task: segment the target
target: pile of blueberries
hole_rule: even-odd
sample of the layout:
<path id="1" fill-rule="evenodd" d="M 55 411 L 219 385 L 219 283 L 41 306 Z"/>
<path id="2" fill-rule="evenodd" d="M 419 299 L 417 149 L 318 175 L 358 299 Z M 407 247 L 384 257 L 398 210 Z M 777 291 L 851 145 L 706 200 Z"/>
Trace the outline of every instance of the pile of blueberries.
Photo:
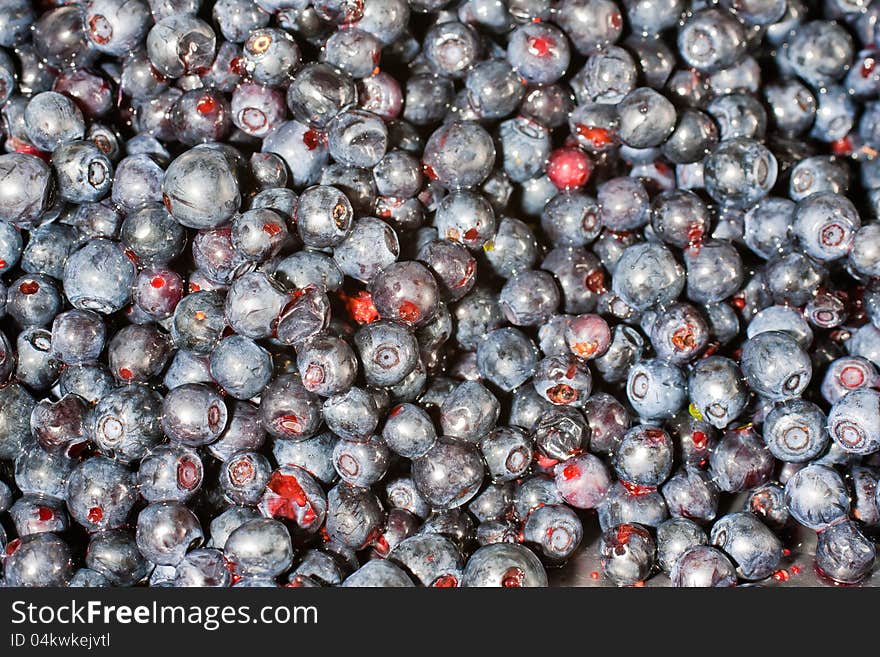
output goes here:
<path id="1" fill-rule="evenodd" d="M 665 572 L 674 586 L 729 586 L 763 582 L 778 572 L 797 525 L 816 531 L 815 568 L 828 581 L 854 585 L 872 574 L 880 522 L 880 72 L 880 0 L 76 0 L 0 0 L 0 513 L 4 586 L 547 586 L 548 575 L 585 549 L 598 549 L 601 577 L 623 587 Z"/>

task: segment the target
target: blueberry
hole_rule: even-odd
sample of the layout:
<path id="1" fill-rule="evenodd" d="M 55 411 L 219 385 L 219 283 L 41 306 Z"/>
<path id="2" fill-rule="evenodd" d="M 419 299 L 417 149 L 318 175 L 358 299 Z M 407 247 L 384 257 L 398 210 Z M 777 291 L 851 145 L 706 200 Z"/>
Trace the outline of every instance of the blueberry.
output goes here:
<path id="1" fill-rule="evenodd" d="M 686 552 L 695 547 L 706 545 L 709 540 L 704 530 L 693 521 L 685 518 L 673 518 L 660 524 L 657 528 L 656 534 L 657 552 L 657 563 L 665 573 L 670 574 L 674 569 L 678 561 Z"/>
<path id="2" fill-rule="evenodd" d="M 600 564 L 603 574 L 618 586 L 626 586 L 635 584 L 646 579 L 654 566 L 656 553 L 656 544 L 646 528 L 637 524 L 620 524 L 607 530 L 603 533 L 598 546 Z"/>
<path id="3" fill-rule="evenodd" d="M 830 527 L 819 533 L 816 551 L 816 568 L 818 572 L 835 582 L 846 584 L 854 584 L 866 577 L 875 563 L 875 548 L 872 542 L 866 538 L 852 521 L 844 521 Z"/>
<path id="4" fill-rule="evenodd" d="M 14 540 L 6 548 L 7 557 L 4 564 L 5 580 L 9 585 L 19 587 L 56 587 L 66 585 L 71 577 L 72 558 L 70 549 L 63 539 L 53 533 L 38 533 Z"/>
<path id="5" fill-rule="evenodd" d="M 482 547 L 472 554 L 465 565 L 460 586 L 469 587 L 515 588 L 526 587 L 543 587 L 547 585 L 547 575 L 537 556 L 528 548 L 518 545 L 499 543 Z"/>
<path id="6" fill-rule="evenodd" d="M 769 331 L 754 336 L 747 340 L 743 347 L 741 363 L 744 375 L 750 387 L 758 393 L 775 400 L 783 400 L 798 397 L 809 384 L 812 374 L 812 367 L 807 355 L 794 339 L 787 334 L 777 331 Z"/>
<path id="7" fill-rule="evenodd" d="M 113 529 L 123 526 L 128 520 L 129 513 L 134 505 L 137 493 L 135 475 L 120 463 L 102 456 L 96 456 L 82 462 L 73 469 L 67 480 L 66 500 L 69 513 L 78 523 L 90 530 Z"/>
<path id="8" fill-rule="evenodd" d="M 670 573 L 673 587 L 731 587 L 736 585 L 737 576 L 735 567 L 722 551 L 710 546 L 700 545 L 689 548 L 677 559 Z"/>
<path id="9" fill-rule="evenodd" d="M 766 482 L 772 474 L 775 462 L 771 453 L 763 442 L 755 434 L 751 429 L 737 429 L 727 432 L 709 457 L 710 471 L 718 488 L 724 492 L 744 491 Z"/>
<path id="10" fill-rule="evenodd" d="M 712 528 L 710 538 L 712 544 L 729 556 L 736 567 L 736 574 L 743 579 L 752 581 L 766 578 L 776 569 L 782 556 L 782 547 L 778 538 L 752 514 L 739 512 L 726 515 L 716 521 Z"/>
<path id="11" fill-rule="evenodd" d="M 765 419 L 763 434 L 765 442 L 775 457 L 788 462 L 804 463 L 812 460 L 821 454 L 828 445 L 828 435 L 826 431 L 826 417 L 819 407 L 808 401 L 799 398 L 782 402 L 771 410 Z"/>

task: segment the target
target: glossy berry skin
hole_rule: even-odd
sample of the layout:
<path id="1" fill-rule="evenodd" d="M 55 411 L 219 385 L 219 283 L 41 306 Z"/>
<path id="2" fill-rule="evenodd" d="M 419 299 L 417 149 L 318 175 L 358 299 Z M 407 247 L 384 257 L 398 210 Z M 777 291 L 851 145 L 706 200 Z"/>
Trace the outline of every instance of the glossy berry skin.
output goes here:
<path id="1" fill-rule="evenodd" d="M 368 390 L 353 386 L 346 391 L 330 397 L 323 404 L 322 408 L 324 420 L 329 428 L 340 437 L 348 439 L 364 439 L 371 435 L 379 424 L 380 418 L 380 410 L 375 400 Z"/>
<path id="2" fill-rule="evenodd" d="M 775 184 L 778 167 L 775 157 L 759 142 L 745 138 L 738 138 L 721 142 L 704 162 L 706 190 L 716 202 L 739 208 L 746 208 L 761 200 Z"/>
<path id="3" fill-rule="evenodd" d="M 44 498 L 43 496 L 23 495 L 9 508 L 9 516 L 19 537 L 48 532 L 64 533 L 69 527 L 69 520 L 62 501 L 54 498 Z"/>
<path id="4" fill-rule="evenodd" d="M 388 557 L 389 561 L 402 567 L 415 578 L 418 583 L 424 586 L 459 586 L 461 581 L 462 558 L 458 549 L 450 539 L 436 534 L 422 534 L 406 538 L 393 548 Z"/>
<path id="5" fill-rule="evenodd" d="M 849 495 L 843 480 L 837 472 L 828 466 L 812 464 L 796 472 L 785 484 L 785 502 L 793 518 L 803 525 L 812 529 L 821 530 L 847 516 L 850 506 Z"/>
<path id="6" fill-rule="evenodd" d="M 155 206 L 144 206 L 126 215 L 121 227 L 120 241 L 138 257 L 140 263 L 160 265 L 167 263 L 182 252 L 185 244 L 185 230 L 165 209 Z"/>
<path id="7" fill-rule="evenodd" d="M 147 53 L 152 64 L 164 77 L 177 78 L 201 68 L 210 66 L 215 53 L 216 43 L 216 36 L 212 29 L 203 21 L 191 15 L 177 14 L 160 19 L 150 30 L 146 40 Z"/>
<path id="8" fill-rule="evenodd" d="M 672 518 L 658 525 L 656 532 L 657 552 L 657 562 L 661 569 L 668 574 L 672 571 L 679 558 L 690 549 L 697 546 L 704 545 L 708 542 L 708 538 L 704 530 L 695 522 L 686 518 Z"/>
<path id="9" fill-rule="evenodd" d="M 822 396 L 827 402 L 834 404 L 852 390 L 870 387 L 877 382 L 877 370 L 871 362 L 863 358 L 855 356 L 838 358 L 829 365 L 827 369 L 821 385 Z"/>
<path id="10" fill-rule="evenodd" d="M 162 429 L 159 421 L 162 411 L 162 398 L 158 393 L 145 386 L 131 385 L 109 390 L 97 403 L 91 418 L 90 437 L 97 447 L 103 452 L 122 462 L 129 462 L 143 458 L 150 449 L 162 439 Z"/>
<path id="11" fill-rule="evenodd" d="M 269 337 L 280 323 L 280 318 L 291 297 L 277 281 L 261 272 L 249 272 L 237 278 L 230 287 L 223 306 L 224 312 L 217 317 L 215 308 L 218 303 L 224 301 L 222 295 L 206 292 L 188 296 L 178 306 L 175 316 L 175 323 L 186 330 L 192 339 L 194 350 L 207 352 L 212 344 L 219 340 L 223 317 L 236 333 L 254 339 Z M 204 295 L 198 302 L 188 303 L 188 299 Z"/>
<path id="12" fill-rule="evenodd" d="M 678 558 L 670 573 L 673 587 L 697 587 L 701 588 L 732 587 L 736 585 L 737 575 L 735 567 L 724 553 L 720 550 L 710 546 L 701 545 L 691 547 Z"/>
<path id="13" fill-rule="evenodd" d="M 305 389 L 298 375 L 285 374 L 274 379 L 261 397 L 260 410 L 262 422 L 265 429 L 271 436 L 284 440 L 302 440 L 313 436 L 317 431 L 321 422 L 319 397 Z"/>
<path id="14" fill-rule="evenodd" d="M 565 354 L 546 358 L 539 362 L 536 368 L 533 380 L 533 384 L 540 395 L 552 403 L 558 405 L 569 405 L 580 408 L 589 397 L 592 386 L 592 379 L 589 369 L 580 363 L 573 355 Z"/>
<path id="15" fill-rule="evenodd" d="M 687 295 L 691 300 L 702 303 L 712 303 L 719 302 L 730 296 L 741 287 L 744 277 L 742 262 L 737 250 L 727 242 L 719 240 L 702 244 L 699 249 L 692 249 L 685 251 L 684 258 L 687 271 Z"/>
<path id="16" fill-rule="evenodd" d="M 388 145 L 387 129 L 380 117 L 365 110 L 352 109 L 345 110 L 332 119 L 327 128 L 328 145 L 331 156 L 339 163 L 356 167 L 371 168 L 378 164 L 387 151 Z"/>
<path id="17" fill-rule="evenodd" d="M 478 441 L 494 427 L 500 412 L 499 402 L 492 392 L 480 383 L 475 381 L 464 381 L 451 391 L 442 404 L 440 410 L 440 425 L 444 435 L 474 443 Z"/>
<path id="18" fill-rule="evenodd" d="M 828 430 L 832 440 L 847 452 L 858 454 L 869 454 L 875 452 L 880 444 L 880 428 L 877 409 L 880 405 L 880 394 L 873 390 L 865 388 L 849 392 L 833 405 L 828 416 Z"/>
<path id="19" fill-rule="evenodd" d="M 736 62 L 746 49 L 746 37 L 743 26 L 732 16 L 719 9 L 705 9 L 691 15 L 679 30 L 677 43 L 680 54 L 687 64 L 701 71 L 710 72 L 725 68 Z"/>
<path id="20" fill-rule="evenodd" d="M 876 550 L 872 542 L 865 537 L 854 522 L 847 520 L 830 527 L 819 533 L 816 551 L 816 570 L 834 582 L 845 584 L 855 584 L 867 576 L 874 564 Z"/>
<path id="21" fill-rule="evenodd" d="M 66 200 L 77 203 L 98 201 L 109 193 L 111 188 L 113 169 L 109 158 L 93 143 L 86 141 L 70 141 L 59 145 L 53 152 L 52 159 L 59 194 Z"/>
<path id="22" fill-rule="evenodd" d="M 461 585 L 465 587 L 517 588 L 526 587 L 545 587 L 547 583 L 547 575 L 537 556 L 528 548 L 518 545 L 499 543 L 481 547 L 473 553 L 466 563 L 462 577 Z"/>
<path id="23" fill-rule="evenodd" d="M 828 435 L 826 429 L 826 417 L 819 407 L 808 401 L 800 399 L 786 400 L 774 407 L 765 419 L 763 431 L 764 440 L 773 455 L 782 461 L 801 463 L 811 461 L 822 453 L 828 445 Z"/>
<path id="24" fill-rule="evenodd" d="M 775 463 L 772 455 L 763 442 L 750 430 L 734 430 L 726 433 L 721 441 L 709 457 L 710 471 L 717 486 L 724 492 L 744 491 L 766 482 L 771 477 Z"/>
<path id="25" fill-rule="evenodd" d="M 118 243 L 100 238 L 88 242 L 69 257 L 64 269 L 63 283 L 64 293 L 75 308 L 109 314 L 120 310 L 129 300 L 131 287 L 135 276 L 135 268 Z"/>
<path id="26" fill-rule="evenodd" d="M 243 576 L 274 578 L 282 574 L 290 568 L 293 560 L 293 551 L 290 535 L 286 527 L 280 522 L 266 518 L 260 518 L 247 521 L 231 532 L 225 542 L 224 551 L 235 572 Z"/>
<path id="27" fill-rule="evenodd" d="M 202 384 L 185 384 L 170 391 L 163 401 L 162 414 L 162 429 L 172 441 L 188 446 L 196 447 L 210 443 L 218 438 L 227 424 L 228 414 L 227 408 L 221 396 L 210 387 Z"/>
<path id="28" fill-rule="evenodd" d="M 592 162 L 584 151 L 576 147 L 561 147 L 551 152 L 548 157 L 545 170 L 548 178 L 559 190 L 570 191 L 577 190 L 583 187 L 590 178 L 593 167 Z"/>
<path id="29" fill-rule="evenodd" d="M 444 437 L 439 439 L 426 453 L 413 461 L 412 477 L 419 492 L 434 508 L 451 509 L 466 503 L 476 494 L 483 479 L 483 466 L 477 447 L 466 442 Z"/>
<path id="30" fill-rule="evenodd" d="M 641 361 L 631 368 L 627 381 L 627 397 L 635 410 L 640 416 L 648 420 L 672 417 L 677 411 L 685 405 L 687 398 L 687 382 L 679 368 L 669 363 L 655 359 Z"/>
<path id="31" fill-rule="evenodd" d="M 125 524 L 136 500 L 137 492 L 135 475 L 124 466 L 116 461 L 102 456 L 96 456 L 80 463 L 71 473 L 67 481 L 66 500 L 68 511 L 73 519 L 88 530 L 93 531 L 116 528 Z"/>
<path id="32" fill-rule="evenodd" d="M 596 200 L 584 194 L 574 193 L 575 194 L 558 195 L 548 202 L 542 211 L 541 220 L 542 229 L 555 246 L 583 246 L 591 242 L 598 236 L 600 228 L 599 211 Z"/>
<path id="33" fill-rule="evenodd" d="M 48 325 L 61 308 L 61 299 L 58 291 L 52 279 L 42 275 L 21 277 L 10 284 L 6 298 L 6 311 L 21 327 L 32 326 L 40 327 Z"/>
<path id="34" fill-rule="evenodd" d="M 414 335 L 406 327 L 391 322 L 380 321 L 366 324 L 355 334 L 354 341 L 367 382 L 373 385 L 384 386 L 391 386 L 399 383 L 414 370 L 418 361 L 418 345 Z"/>
<path id="35" fill-rule="evenodd" d="M 673 452 L 671 438 L 663 431 L 655 427 L 640 426 L 630 430 L 623 438 L 614 453 L 613 461 L 615 472 L 620 480 L 635 487 L 657 487 L 668 477 L 671 470 Z"/>
<path id="36" fill-rule="evenodd" d="M 437 435 L 429 415 L 417 405 L 405 403 L 393 407 L 389 412 L 382 433 L 383 438 L 390 449 L 407 458 L 414 458 L 422 455 L 434 444 Z"/>
<path id="37" fill-rule="evenodd" d="M 600 564 L 603 574 L 618 586 L 629 586 L 646 579 L 655 565 L 656 544 L 646 528 L 637 524 L 622 524 L 610 528 L 603 533 L 598 546 Z"/>
<path id="38" fill-rule="evenodd" d="M 309 391 L 324 396 L 331 396 L 345 391 L 351 387 L 357 373 L 357 363 L 354 352 L 345 340 L 328 335 L 319 334 L 308 339 L 298 348 L 297 364 L 302 376 L 303 385 Z"/>
<path id="39" fill-rule="evenodd" d="M 517 427 L 499 427 L 483 437 L 479 443 L 480 450 L 487 465 L 490 475 L 494 481 L 511 481 L 523 475 L 532 463 L 533 446 L 527 431 Z"/>
<path id="40" fill-rule="evenodd" d="M 607 468 L 603 462 L 594 455 L 586 453 L 577 455 L 565 461 L 561 462 L 554 467 L 556 489 L 563 500 L 571 506 L 582 509 L 595 508 L 600 504 L 611 486 L 611 478 Z"/>
<path id="41" fill-rule="evenodd" d="M 812 373 L 812 367 L 808 356 L 792 337 L 775 330 L 753 336 L 744 344 L 741 362 L 743 373 L 750 387 L 760 394 L 774 400 L 783 400 L 799 396 L 809 383 Z"/>
<path id="42" fill-rule="evenodd" d="M 354 486 L 368 487 L 382 479 L 390 464 L 390 451 L 383 439 L 377 436 L 372 436 L 366 439 L 340 439 L 333 448 L 333 462 L 336 470 L 342 480 Z"/>
<path id="43" fill-rule="evenodd" d="M 168 335 L 151 325 L 131 325 L 119 330 L 109 343 L 107 353 L 108 364 L 112 372 L 121 383 L 146 382 L 161 373 L 169 358 L 172 346 Z"/>
<path id="44" fill-rule="evenodd" d="M 782 556 L 782 547 L 779 541 L 767 527 L 751 514 L 742 512 L 725 515 L 713 525 L 710 537 L 711 543 L 725 552 L 737 565 L 737 573 L 741 578 L 752 581 L 763 579 L 771 574 L 776 568 Z"/>
<path id="45" fill-rule="evenodd" d="M 146 577 L 149 572 L 150 568 L 146 560 L 139 551 L 133 535 L 129 531 L 120 529 L 102 531 L 95 534 L 91 537 L 86 555 L 86 564 L 88 568 L 104 577 L 110 585 L 126 587 L 138 584 Z"/>
<path id="46" fill-rule="evenodd" d="M 495 159 L 495 149 L 489 134 L 476 123 L 466 122 L 452 122 L 441 127 L 431 135 L 426 143 L 423 159 L 426 175 L 430 178 L 435 179 L 449 189 L 472 188 L 483 182 L 490 172 Z"/>
<path id="47" fill-rule="evenodd" d="M 558 288 L 550 274 L 540 270 L 532 270 L 518 273 L 509 279 L 502 289 L 499 297 L 501 309 L 508 320 L 515 326 L 533 326 L 543 323 L 558 307 L 560 301 Z"/>
<path id="48" fill-rule="evenodd" d="M 582 414 L 575 408 L 563 406 L 558 406 L 550 409 L 537 420 L 532 429 L 533 436 L 537 446 L 543 455 L 551 459 L 564 460 L 579 452 L 589 439 L 588 429 Z"/>
<path id="49" fill-rule="evenodd" d="M 168 167 L 162 185 L 162 199 L 168 211 L 184 226 L 199 229 L 214 228 L 228 221 L 240 207 L 241 197 L 237 179 L 231 164 L 222 151 L 206 146 L 194 148 L 177 157 Z"/>
<path id="50" fill-rule="evenodd" d="M 719 498 L 719 492 L 710 475 L 705 471 L 694 466 L 685 466 L 674 475 L 662 486 L 662 493 L 668 509 L 671 516 L 691 519 L 697 521 L 711 521 L 716 517 Z"/>
<path id="51" fill-rule="evenodd" d="M 368 561 L 340 584 L 344 587 L 367 588 L 373 587 L 385 588 L 414 587 L 413 583 L 406 573 L 389 561 L 381 560 Z"/>
<path id="52" fill-rule="evenodd" d="M 723 429 L 740 416 L 745 409 L 749 400 L 749 392 L 738 367 L 732 360 L 719 356 L 712 356 L 697 361 L 690 373 L 688 386 L 691 402 L 707 421 L 717 428 Z"/>
<path id="53" fill-rule="evenodd" d="M 355 550 L 361 549 L 375 539 L 385 521 L 385 513 L 376 496 L 368 489 L 357 487 L 344 483 L 338 483 L 327 495 L 327 518 L 326 529 L 331 539 Z"/>
<path id="54" fill-rule="evenodd" d="M 608 353 L 613 339 L 607 322 L 598 315 L 589 313 L 577 316 L 567 321 L 564 330 L 564 339 L 569 351 L 582 361 L 597 359 Z"/>
<path id="55" fill-rule="evenodd" d="M 534 546 L 547 561 L 552 564 L 562 564 L 576 551 L 580 544 L 583 536 L 583 526 L 577 515 L 570 509 L 563 505 L 548 505 L 535 510 L 527 519 L 523 530 L 525 541 Z"/>
<path id="56" fill-rule="evenodd" d="M 477 192 L 465 191 L 457 191 L 449 194 L 441 200 L 434 217 L 434 225 L 437 229 L 440 238 L 462 243 L 468 249 L 475 250 L 483 246 L 494 234 L 496 227 L 496 218 L 491 205 L 485 197 Z"/>
<path id="57" fill-rule="evenodd" d="M 693 306 L 686 304 L 673 304 L 653 322 L 650 333 L 650 338 L 657 356 L 679 365 L 693 360 L 706 345 L 709 339 L 709 327 L 702 314 Z"/>
<path id="58" fill-rule="evenodd" d="M 439 300 L 439 288 L 435 279 L 428 269 L 415 261 L 392 263 L 380 272 L 370 283 L 370 293 L 377 310 L 383 319 L 396 320 L 410 326 L 418 327 L 423 326 L 432 319 L 437 311 Z"/>
<path id="59" fill-rule="evenodd" d="M 784 497 L 784 488 L 778 484 L 768 483 L 757 487 L 752 490 L 743 509 L 760 518 L 762 522 L 775 530 L 784 528 L 791 517 Z"/>
<path id="60" fill-rule="evenodd" d="M 537 240 L 529 227 L 523 221 L 505 216 L 500 221 L 494 237 L 490 242 L 490 246 L 483 246 L 487 261 L 491 270 L 505 278 L 509 278 L 518 272 L 528 269 L 538 261 L 539 251 Z"/>
<path id="61" fill-rule="evenodd" d="M 618 261 L 614 270 L 620 274 L 612 277 L 612 288 L 625 302 L 639 310 L 643 310 L 655 304 L 666 304 L 676 299 L 683 289 L 685 281 L 683 269 L 666 247 L 658 244 L 642 243 L 627 248 Z"/>
<path id="62" fill-rule="evenodd" d="M 557 28 L 551 25 L 542 23 L 528 23 L 515 29 L 511 34 L 508 41 L 507 56 L 514 68 L 527 82 L 537 84 L 551 84 L 560 79 L 565 73 L 570 60 L 569 46 L 565 35 Z"/>
<path id="63" fill-rule="evenodd" d="M 169 501 L 185 501 L 193 496 L 200 488 L 204 475 L 204 469 L 202 461 L 196 452 L 190 448 L 172 445 L 160 445 L 149 452 L 141 462 L 137 474 L 138 491 L 148 502 Z"/>
<path id="64" fill-rule="evenodd" d="M 334 250 L 333 258 L 339 269 L 345 274 L 360 281 L 369 282 L 383 269 L 397 260 L 400 250 L 397 234 L 388 224 L 374 217 L 366 217 L 356 220 L 349 235 Z"/>
<path id="65" fill-rule="evenodd" d="M 5 581 L 11 586 L 24 587 L 56 587 L 66 585 L 71 577 L 72 558 L 69 546 L 55 533 L 40 533 L 23 537 L 18 543 L 7 546 L 7 556 L 4 566 Z"/>

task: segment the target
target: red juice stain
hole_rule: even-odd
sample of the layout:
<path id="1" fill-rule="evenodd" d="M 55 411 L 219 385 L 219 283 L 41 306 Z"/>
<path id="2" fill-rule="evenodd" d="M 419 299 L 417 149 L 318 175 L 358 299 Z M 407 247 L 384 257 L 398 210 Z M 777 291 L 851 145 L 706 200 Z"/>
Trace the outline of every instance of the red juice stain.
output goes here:
<path id="1" fill-rule="evenodd" d="M 549 56 L 551 53 L 551 49 L 554 44 L 551 40 L 541 37 L 532 37 L 528 39 L 528 48 L 530 53 L 542 58 Z"/>
<path id="2" fill-rule="evenodd" d="M 95 523 L 100 522 L 103 518 L 103 509 L 99 506 L 93 507 L 88 511 L 87 518 L 90 522 Z"/>
<path id="3" fill-rule="evenodd" d="M 630 525 L 624 524 L 619 526 L 616 532 L 616 538 L 618 543 L 622 545 L 627 545 L 635 529 Z"/>
<path id="4" fill-rule="evenodd" d="M 205 115 L 212 113 L 217 110 L 218 103 L 214 98 L 208 95 L 205 95 L 200 98 L 197 104 L 196 109 L 200 114 Z"/>
<path id="5" fill-rule="evenodd" d="M 132 371 L 127 368 L 119 368 L 118 373 L 120 378 L 127 381 L 131 380 L 134 376 Z"/>
<path id="6" fill-rule="evenodd" d="M 44 522 L 48 522 L 54 518 L 54 513 L 50 508 L 44 507 L 39 507 L 38 512 L 38 516 L 40 521 Z"/>
<path id="7" fill-rule="evenodd" d="M 303 142 L 309 150 L 315 150 L 319 146 L 321 142 L 321 138 L 320 134 L 316 131 L 311 129 L 306 131 L 303 135 L 302 140 Z"/>
<path id="8" fill-rule="evenodd" d="M 431 586 L 435 588 L 453 588 L 458 587 L 458 582 L 457 578 L 453 575 L 448 574 L 446 575 L 442 575 L 435 579 Z"/>
<path id="9" fill-rule="evenodd" d="M 405 300 L 400 305 L 398 309 L 398 314 L 401 319 L 408 322 L 417 322 L 420 316 L 420 311 L 417 305 L 411 301 Z"/>
<path id="10" fill-rule="evenodd" d="M 161 276 L 157 276 L 151 279 L 150 283 L 152 287 L 157 289 L 162 288 L 165 284 L 165 279 Z"/>
<path id="11" fill-rule="evenodd" d="M 600 573 L 597 571 L 592 571 L 590 574 L 590 578 L 594 580 L 599 580 L 600 578 Z"/>
<path id="12" fill-rule="evenodd" d="M 30 295 L 35 293 L 39 291 L 40 285 L 35 281 L 27 281 L 20 284 L 19 289 L 20 293 L 26 295 Z"/>
<path id="13" fill-rule="evenodd" d="M 594 148 L 599 149 L 608 147 L 614 143 L 614 139 L 609 130 L 599 127 L 592 127 L 581 124 L 575 125 L 575 132 L 586 140 L 590 142 Z"/>
<path id="14" fill-rule="evenodd" d="M 351 319 L 359 324 L 367 324 L 379 319 L 379 314 L 373 303 L 370 293 L 365 290 L 362 290 L 351 296 L 342 294 L 340 296 Z"/>
<path id="15" fill-rule="evenodd" d="M 574 401 L 578 398 L 578 392 L 570 386 L 565 384 L 559 384 L 552 387 L 546 392 L 548 397 L 554 404 L 568 404 Z"/>
<path id="16" fill-rule="evenodd" d="M 521 569 L 517 567 L 512 567 L 507 569 L 503 575 L 502 574 L 501 586 L 505 588 L 518 588 L 522 587 L 525 576 L 525 572 Z"/>
<path id="17" fill-rule="evenodd" d="M 265 232 L 271 237 L 277 236 L 278 234 L 282 232 L 282 228 L 277 224 L 272 222 L 268 222 L 263 224 L 262 229 Z"/>
<path id="18" fill-rule="evenodd" d="M 656 491 L 656 487 L 636 484 L 622 480 L 620 480 L 624 488 L 633 496 L 640 497 Z"/>
<path id="19" fill-rule="evenodd" d="M 580 468 L 574 463 L 566 465 L 563 469 L 563 479 L 568 481 L 579 477 L 581 474 Z"/>

